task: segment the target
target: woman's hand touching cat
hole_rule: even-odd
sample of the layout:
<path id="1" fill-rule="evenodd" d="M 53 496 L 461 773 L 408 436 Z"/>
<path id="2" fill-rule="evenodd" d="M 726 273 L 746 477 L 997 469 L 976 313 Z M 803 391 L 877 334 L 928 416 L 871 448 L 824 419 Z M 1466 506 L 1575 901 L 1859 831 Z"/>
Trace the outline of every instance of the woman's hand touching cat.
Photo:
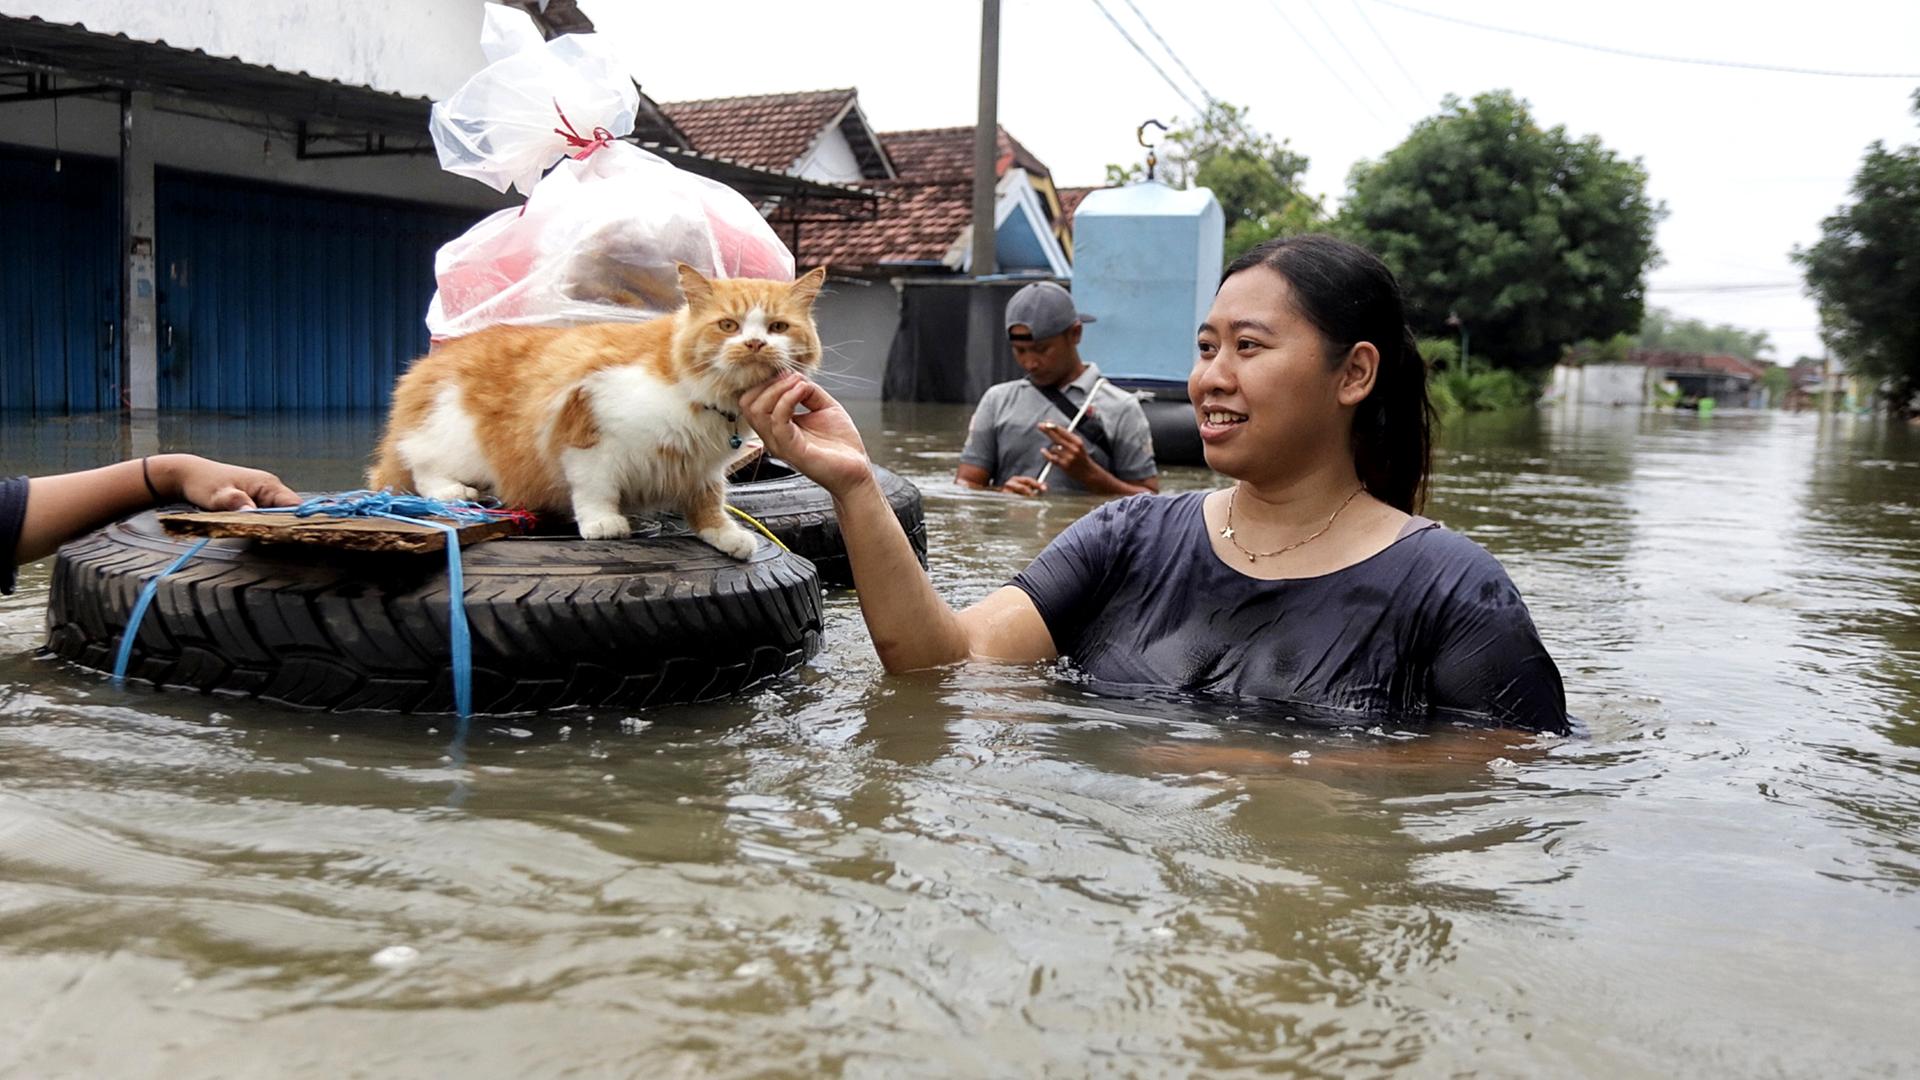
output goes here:
<path id="1" fill-rule="evenodd" d="M 799 374 L 787 373 L 751 389 L 739 399 L 743 415 L 765 442 L 770 453 L 784 460 L 837 498 L 845 497 L 861 485 L 874 482 L 870 462 L 857 428 L 842 406 L 817 385 Z M 810 411 L 796 413 L 802 405 Z"/>

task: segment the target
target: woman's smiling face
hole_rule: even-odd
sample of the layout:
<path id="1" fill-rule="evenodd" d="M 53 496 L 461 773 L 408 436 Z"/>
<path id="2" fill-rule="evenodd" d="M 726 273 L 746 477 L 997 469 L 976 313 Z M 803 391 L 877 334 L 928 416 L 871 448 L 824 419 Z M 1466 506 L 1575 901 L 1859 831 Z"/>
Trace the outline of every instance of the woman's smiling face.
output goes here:
<path id="1" fill-rule="evenodd" d="M 1225 475 L 1258 483 L 1309 472 L 1330 453 L 1348 454 L 1352 410 L 1371 388 L 1373 363 L 1367 361 L 1362 382 L 1355 383 L 1354 354 L 1365 352 L 1364 361 L 1378 360 L 1371 346 L 1352 350 L 1341 362 L 1330 361 L 1324 335 L 1295 309 L 1286 277 L 1259 265 L 1235 274 L 1223 283 L 1198 334 L 1197 354 L 1188 385 L 1209 466 Z"/>

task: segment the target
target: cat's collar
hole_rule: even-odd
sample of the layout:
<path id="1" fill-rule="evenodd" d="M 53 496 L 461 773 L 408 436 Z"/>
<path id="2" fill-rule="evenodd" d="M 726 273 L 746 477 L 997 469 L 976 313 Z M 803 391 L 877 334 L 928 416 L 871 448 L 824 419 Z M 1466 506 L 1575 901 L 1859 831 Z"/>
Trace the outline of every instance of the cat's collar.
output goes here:
<path id="1" fill-rule="evenodd" d="M 743 446 L 743 440 L 738 431 L 739 413 L 727 410 L 707 402 L 701 402 L 702 407 L 721 416 L 729 423 L 732 429 L 729 436 L 729 447 L 736 450 Z"/>

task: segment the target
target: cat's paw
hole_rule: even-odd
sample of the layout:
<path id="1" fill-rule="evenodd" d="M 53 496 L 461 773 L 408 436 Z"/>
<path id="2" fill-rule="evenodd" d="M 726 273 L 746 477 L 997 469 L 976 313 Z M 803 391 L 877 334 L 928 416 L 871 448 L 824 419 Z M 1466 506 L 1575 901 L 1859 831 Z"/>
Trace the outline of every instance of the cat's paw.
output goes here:
<path id="1" fill-rule="evenodd" d="M 737 560 L 748 560 L 758 547 L 758 538 L 754 533 L 740 526 L 730 525 L 700 530 L 698 536 L 721 552 Z"/>
<path id="2" fill-rule="evenodd" d="M 583 518 L 578 521 L 579 533 L 583 539 L 624 539 L 630 535 L 631 527 L 627 518 L 619 513 Z"/>

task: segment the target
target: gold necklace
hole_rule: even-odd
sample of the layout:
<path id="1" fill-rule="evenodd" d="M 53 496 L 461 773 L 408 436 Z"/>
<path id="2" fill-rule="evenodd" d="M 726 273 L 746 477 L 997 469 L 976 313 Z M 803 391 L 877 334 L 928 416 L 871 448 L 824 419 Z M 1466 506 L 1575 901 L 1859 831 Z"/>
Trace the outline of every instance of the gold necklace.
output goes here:
<path id="1" fill-rule="evenodd" d="M 1226 525 L 1219 530 L 1219 535 L 1228 540 L 1239 551 L 1247 557 L 1250 564 L 1260 558 L 1276 556 L 1293 550 L 1310 543 L 1326 533 L 1343 510 L 1365 489 L 1364 485 L 1357 487 L 1329 517 L 1327 522 L 1318 531 L 1304 539 L 1288 544 L 1272 551 L 1257 553 L 1249 550 L 1238 541 L 1232 523 L 1238 484 L 1230 491 Z"/>

